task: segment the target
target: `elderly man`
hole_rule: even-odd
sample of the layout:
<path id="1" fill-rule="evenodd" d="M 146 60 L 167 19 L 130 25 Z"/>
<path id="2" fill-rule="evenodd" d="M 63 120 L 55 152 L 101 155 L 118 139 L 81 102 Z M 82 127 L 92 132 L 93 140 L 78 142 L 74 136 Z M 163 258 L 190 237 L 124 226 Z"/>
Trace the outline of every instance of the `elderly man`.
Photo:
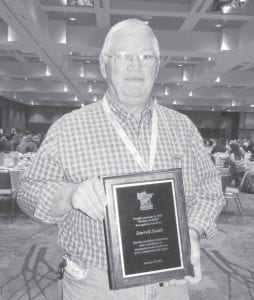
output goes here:
<path id="1" fill-rule="evenodd" d="M 159 70 L 160 56 L 158 42 L 150 27 L 141 21 L 132 19 L 123 21 L 112 27 L 106 38 L 100 57 L 101 72 L 108 85 L 108 90 L 102 101 L 91 104 L 64 116 L 52 125 L 31 166 L 24 177 L 18 199 L 21 208 L 30 215 L 45 222 L 58 224 L 59 243 L 66 261 L 63 278 L 60 282 L 63 299 L 73 300 L 91 299 L 188 299 L 187 283 L 197 283 L 201 277 L 199 242 L 201 238 L 210 238 L 216 233 L 215 220 L 224 204 L 220 180 L 214 167 L 203 146 L 202 140 L 196 128 L 186 116 L 159 105 L 152 99 L 151 92 Z M 120 175 L 138 172 L 164 170 L 170 168 L 182 168 L 191 243 L 191 262 L 194 267 L 195 276 L 169 282 L 164 284 L 153 284 L 116 291 L 110 290 L 108 281 L 107 264 L 103 223 L 105 205 L 107 201 L 102 183 L 98 178 L 102 176 Z"/>

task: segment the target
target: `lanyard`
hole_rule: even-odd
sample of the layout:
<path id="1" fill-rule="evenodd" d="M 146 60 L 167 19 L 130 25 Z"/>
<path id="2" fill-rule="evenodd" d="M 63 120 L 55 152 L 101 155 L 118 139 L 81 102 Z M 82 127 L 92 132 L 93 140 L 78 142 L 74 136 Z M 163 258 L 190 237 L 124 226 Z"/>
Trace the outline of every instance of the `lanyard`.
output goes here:
<path id="1" fill-rule="evenodd" d="M 158 127 L 157 114 L 156 109 L 153 110 L 152 123 L 151 139 L 150 146 L 149 163 L 147 164 L 141 156 L 140 154 L 130 139 L 127 135 L 122 127 L 112 112 L 107 101 L 106 97 L 104 95 L 103 102 L 103 107 L 104 111 L 110 122 L 112 124 L 120 138 L 121 138 L 126 147 L 130 152 L 135 160 L 144 172 L 151 171 L 153 170 L 153 168 L 157 146 L 158 131 Z"/>

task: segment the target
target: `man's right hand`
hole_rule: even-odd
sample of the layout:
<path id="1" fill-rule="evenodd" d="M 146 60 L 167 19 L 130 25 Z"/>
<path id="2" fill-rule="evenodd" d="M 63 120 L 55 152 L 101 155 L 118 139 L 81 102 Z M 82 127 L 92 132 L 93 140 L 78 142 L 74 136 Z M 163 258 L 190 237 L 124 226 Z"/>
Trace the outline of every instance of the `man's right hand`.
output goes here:
<path id="1" fill-rule="evenodd" d="M 78 209 L 86 214 L 93 219 L 97 219 L 102 220 L 104 217 L 104 209 L 107 202 L 106 196 L 102 182 L 98 178 L 94 177 L 89 179 L 88 179 L 77 185 L 77 187 L 74 193 L 71 198 L 70 202 L 73 208 Z"/>

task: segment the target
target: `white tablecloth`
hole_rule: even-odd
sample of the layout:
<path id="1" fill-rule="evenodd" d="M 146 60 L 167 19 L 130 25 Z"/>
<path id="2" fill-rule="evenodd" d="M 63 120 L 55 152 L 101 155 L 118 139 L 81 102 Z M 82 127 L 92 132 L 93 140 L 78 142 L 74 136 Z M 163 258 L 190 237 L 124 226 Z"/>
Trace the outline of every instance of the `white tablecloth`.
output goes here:
<path id="1" fill-rule="evenodd" d="M 3 172 L 7 170 L 11 171 L 10 172 L 11 180 L 12 189 L 14 190 L 17 190 L 19 187 L 21 179 L 24 174 L 25 169 L 9 168 L 2 168 L 4 167 L 0 168 L 0 173 L 1 171 Z"/>

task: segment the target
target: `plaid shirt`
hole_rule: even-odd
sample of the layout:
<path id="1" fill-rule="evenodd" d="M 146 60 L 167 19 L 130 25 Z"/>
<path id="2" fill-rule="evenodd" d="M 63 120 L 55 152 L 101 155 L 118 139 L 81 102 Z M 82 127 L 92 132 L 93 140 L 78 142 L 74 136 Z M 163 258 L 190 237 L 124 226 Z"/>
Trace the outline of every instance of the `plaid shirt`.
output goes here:
<path id="1" fill-rule="evenodd" d="M 102 100 L 65 115 L 51 126 L 46 137 L 29 168 L 25 173 L 18 196 L 19 205 L 29 215 L 48 223 L 57 223 L 59 244 L 67 253 L 81 262 L 92 267 L 107 268 L 106 252 L 103 225 L 102 221 L 94 220 L 78 210 L 73 209 L 61 217 L 50 217 L 50 208 L 55 196 L 69 183 L 78 183 L 94 176 L 112 176 L 142 171 L 107 118 L 102 107 Z M 204 149 L 202 139 L 193 123 L 184 115 L 154 103 L 147 110 L 143 112 L 141 121 L 137 122 L 133 116 L 119 109 L 117 105 L 108 99 L 111 110 L 144 159 L 148 162 L 151 133 L 151 120 L 153 108 L 157 110 L 158 118 L 158 137 L 156 154 L 154 164 L 154 170 L 160 170 L 172 168 L 182 168 L 184 186 L 189 226 L 199 231 L 204 230 L 206 239 L 211 237 L 216 233 L 215 221 L 224 203 L 220 178 L 210 158 Z"/>

